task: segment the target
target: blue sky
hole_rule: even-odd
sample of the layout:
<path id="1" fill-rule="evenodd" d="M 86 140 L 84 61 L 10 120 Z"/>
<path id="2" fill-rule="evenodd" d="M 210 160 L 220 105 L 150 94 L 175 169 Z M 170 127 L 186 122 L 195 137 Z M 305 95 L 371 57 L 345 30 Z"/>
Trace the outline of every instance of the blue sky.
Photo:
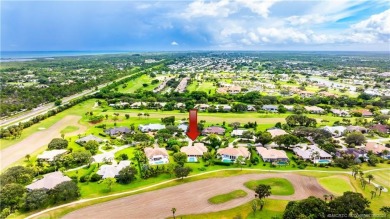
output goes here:
<path id="1" fill-rule="evenodd" d="M 170 1 L 13 1 L 7 0 L 1 2 L 1 51 L 8 51 L 101 50 L 146 51 L 219 50 L 345 50 L 371 51 L 390 50 L 390 6 L 388 1 L 355 0 L 351 1 L 338 0 L 326 1 L 313 0 L 302 1 L 263 0 Z"/>

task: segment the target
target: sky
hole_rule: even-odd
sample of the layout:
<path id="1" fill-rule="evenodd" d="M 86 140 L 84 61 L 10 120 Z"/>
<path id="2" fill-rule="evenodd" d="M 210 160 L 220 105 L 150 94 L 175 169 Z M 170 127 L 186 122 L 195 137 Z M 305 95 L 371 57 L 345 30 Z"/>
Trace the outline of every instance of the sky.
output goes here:
<path id="1" fill-rule="evenodd" d="M 60 1 L 56 0 L 44 1 L 1 0 L 1 51 L 168 51 L 217 50 L 252 50 L 256 51 L 277 50 L 288 51 L 292 50 L 313 51 L 390 51 L 390 1 L 384 0 L 327 0 L 297 0 L 293 1 L 273 0 L 225 0 L 207 1 L 201 0 L 149 1 Z"/>

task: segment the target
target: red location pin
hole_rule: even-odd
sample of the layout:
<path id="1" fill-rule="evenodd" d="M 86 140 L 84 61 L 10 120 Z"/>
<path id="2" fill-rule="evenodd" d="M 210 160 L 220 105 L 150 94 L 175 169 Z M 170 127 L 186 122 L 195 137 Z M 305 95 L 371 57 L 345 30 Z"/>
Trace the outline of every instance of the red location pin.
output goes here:
<path id="1" fill-rule="evenodd" d="M 199 133 L 198 129 L 197 116 L 197 109 L 190 109 L 189 112 L 189 128 L 187 133 L 186 133 L 189 138 L 193 141 L 198 137 L 200 133 Z"/>

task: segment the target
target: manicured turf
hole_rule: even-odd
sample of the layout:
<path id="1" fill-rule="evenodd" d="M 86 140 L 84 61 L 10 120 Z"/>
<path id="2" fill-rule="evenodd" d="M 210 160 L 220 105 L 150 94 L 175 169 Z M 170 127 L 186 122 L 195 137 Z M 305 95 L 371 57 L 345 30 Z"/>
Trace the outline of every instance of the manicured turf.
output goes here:
<path id="1" fill-rule="evenodd" d="M 180 215 L 180 209 L 177 209 L 176 215 L 177 214 L 176 218 L 187 219 L 220 219 L 243 218 L 270 218 L 274 217 L 278 218 L 282 218 L 283 212 L 288 202 L 289 201 L 279 200 L 266 199 L 264 208 L 261 212 L 258 207 L 256 213 L 253 212 L 252 207 L 252 201 L 240 206 L 230 209 L 222 211 L 217 212 L 213 212 L 202 214 L 184 215 Z"/>
<path id="2" fill-rule="evenodd" d="M 226 202 L 237 198 L 244 197 L 248 194 L 245 191 L 241 190 L 236 190 L 228 193 L 215 196 L 209 199 L 208 198 L 208 202 L 214 204 L 218 204 Z"/>
<path id="3" fill-rule="evenodd" d="M 344 192 L 349 191 L 355 191 L 355 190 L 349 182 L 348 178 L 344 177 L 346 176 L 339 175 L 336 175 L 332 176 L 320 178 L 319 177 L 318 181 L 325 189 L 335 194 L 336 195 L 342 195 Z"/>
<path id="4" fill-rule="evenodd" d="M 243 184 L 250 189 L 255 190 L 255 189 L 259 184 L 263 184 L 270 185 L 271 187 L 271 191 L 272 195 L 290 195 L 294 194 L 294 189 L 292 185 L 288 180 L 281 178 L 268 178 L 270 179 L 256 180 L 249 181 Z"/>
<path id="5" fill-rule="evenodd" d="M 62 130 L 61 129 L 61 134 L 64 134 L 73 132 L 78 130 L 80 128 L 76 126 L 68 126 L 66 127 Z"/>
<path id="6" fill-rule="evenodd" d="M 386 170 L 382 171 L 378 171 L 371 173 L 374 177 L 373 183 L 374 182 L 383 186 L 388 189 L 390 189 L 390 171 Z"/>
<path id="7" fill-rule="evenodd" d="M 125 93 L 134 93 L 136 90 L 141 89 L 149 91 L 153 90 L 154 88 L 158 86 L 160 82 L 156 84 L 152 84 L 150 83 L 153 79 L 148 75 L 142 75 L 142 76 L 134 80 L 127 83 L 127 87 L 123 88 L 122 86 L 124 85 L 119 85 L 118 88 L 118 92 Z M 148 84 L 148 86 L 147 87 L 143 87 L 143 84 Z"/>

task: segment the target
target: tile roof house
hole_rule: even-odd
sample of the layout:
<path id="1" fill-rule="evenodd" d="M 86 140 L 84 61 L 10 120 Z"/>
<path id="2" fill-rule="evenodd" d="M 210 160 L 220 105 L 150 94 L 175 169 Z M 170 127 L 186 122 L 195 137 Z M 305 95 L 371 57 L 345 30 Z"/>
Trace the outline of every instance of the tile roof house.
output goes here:
<path id="1" fill-rule="evenodd" d="M 225 133 L 225 129 L 221 127 L 216 126 L 213 126 L 205 128 L 202 132 L 203 135 L 211 134 L 215 134 L 222 135 Z"/>
<path id="2" fill-rule="evenodd" d="M 351 132 L 358 131 L 362 133 L 367 133 L 367 129 L 365 127 L 357 126 L 347 126 L 346 128 L 348 132 Z"/>
<path id="3" fill-rule="evenodd" d="M 311 113 L 318 114 L 324 113 L 325 111 L 325 110 L 319 107 L 315 106 L 305 106 L 305 108 L 304 106 L 305 110 Z"/>
<path id="4" fill-rule="evenodd" d="M 367 153 L 366 150 L 362 149 L 352 148 L 347 148 L 344 150 L 340 150 L 336 152 L 336 156 L 338 157 L 342 157 L 343 154 L 347 154 L 352 155 L 356 158 L 362 157 L 365 158 L 367 157 Z"/>
<path id="5" fill-rule="evenodd" d="M 82 145 L 83 144 L 87 143 L 89 141 L 97 141 L 98 143 L 102 143 L 103 141 L 104 140 L 100 138 L 91 134 L 91 135 L 86 136 L 75 141 L 77 143 Z"/>
<path id="6" fill-rule="evenodd" d="M 144 132 L 157 131 L 165 128 L 165 125 L 159 124 L 148 124 L 146 125 L 139 125 L 138 129 L 142 132 Z"/>
<path id="7" fill-rule="evenodd" d="M 349 116 L 349 112 L 345 110 L 336 109 L 332 109 L 330 110 L 334 116 L 335 115 L 342 117 L 347 116 Z"/>
<path id="8" fill-rule="evenodd" d="M 338 137 L 342 136 L 345 132 L 346 132 L 347 128 L 343 126 L 326 126 L 322 129 L 325 130 L 332 134 L 333 136 Z"/>
<path id="9" fill-rule="evenodd" d="M 72 180 L 68 176 L 64 176 L 62 172 L 58 171 L 56 172 L 49 173 L 43 176 L 43 178 L 32 183 L 30 184 L 25 187 L 29 190 L 42 189 L 52 189 L 59 184 L 63 182 L 70 181 Z"/>
<path id="10" fill-rule="evenodd" d="M 105 133 L 111 136 L 117 135 L 126 134 L 130 133 L 131 131 L 129 128 L 125 127 L 114 127 L 116 128 L 112 128 L 105 130 Z"/>
<path id="11" fill-rule="evenodd" d="M 180 151 L 186 154 L 187 154 L 188 157 L 200 157 L 204 155 L 202 154 L 208 151 L 208 150 L 206 146 L 202 143 L 194 143 L 194 145 L 192 146 L 187 146 L 181 147 Z"/>
<path id="12" fill-rule="evenodd" d="M 102 165 L 97 172 L 98 175 L 102 176 L 103 179 L 108 178 L 113 178 L 119 175 L 119 172 L 124 168 L 128 166 L 130 166 L 130 161 L 126 160 L 123 160 L 119 162 L 119 164 L 106 165 Z"/>
<path id="13" fill-rule="evenodd" d="M 370 129 L 381 133 L 389 133 L 390 129 L 390 127 L 387 125 L 376 124 L 376 125 L 371 126 Z"/>
<path id="14" fill-rule="evenodd" d="M 367 151 L 371 151 L 375 154 L 380 154 L 384 151 L 386 150 L 390 151 L 390 148 L 388 148 L 381 144 L 374 142 L 367 142 L 365 146 L 365 150 Z"/>
<path id="15" fill-rule="evenodd" d="M 238 136 L 242 136 L 244 132 L 248 131 L 249 130 L 241 129 L 236 129 L 232 131 L 231 134 L 232 137 Z"/>
<path id="16" fill-rule="evenodd" d="M 57 150 L 53 150 L 45 151 L 41 154 L 37 156 L 37 159 L 42 160 L 49 161 L 49 162 L 53 161 L 56 156 L 61 155 L 66 153 L 68 151 L 65 149 L 59 149 Z"/>
<path id="17" fill-rule="evenodd" d="M 240 156 L 244 157 L 246 159 L 250 158 L 250 153 L 247 147 L 238 147 L 236 148 L 228 147 L 226 148 L 221 148 L 217 150 L 217 155 L 219 155 L 220 156 L 222 160 L 231 160 L 231 162 L 233 162 Z"/>
<path id="18" fill-rule="evenodd" d="M 332 158 L 332 156 L 326 152 L 319 148 L 315 145 L 309 145 L 305 148 L 307 149 L 304 149 L 297 147 L 293 149 L 294 153 L 301 158 L 305 160 L 310 160 L 314 163 L 322 163 L 323 160 L 329 161 L 323 163 L 329 163 Z"/>
<path id="19" fill-rule="evenodd" d="M 205 104 L 197 104 L 197 106 L 196 104 L 194 108 L 200 110 L 200 111 L 204 111 L 208 109 L 210 106 L 211 105 Z"/>
<path id="20" fill-rule="evenodd" d="M 272 149 L 268 149 L 263 147 L 256 147 L 257 152 L 262 158 L 264 162 L 283 161 L 287 161 L 289 160 L 287 155 L 285 151 L 281 150 Z"/>
<path id="21" fill-rule="evenodd" d="M 276 105 L 263 105 L 262 108 L 264 110 L 272 112 L 278 112 L 278 106 Z"/>
<path id="22" fill-rule="evenodd" d="M 147 103 L 145 102 L 135 102 L 131 104 L 130 107 L 134 109 L 137 109 L 147 105 Z"/>
<path id="23" fill-rule="evenodd" d="M 366 109 L 361 109 L 353 111 L 356 112 L 361 113 L 363 117 L 368 117 L 373 116 L 373 113 L 370 111 Z"/>
<path id="24" fill-rule="evenodd" d="M 276 137 L 277 136 L 288 134 L 287 132 L 282 129 L 275 128 L 273 129 L 268 129 L 267 132 L 269 132 L 271 134 L 272 138 Z"/>
<path id="25" fill-rule="evenodd" d="M 149 147 L 144 149 L 145 154 L 149 161 L 149 164 L 164 164 L 169 163 L 168 153 L 166 149 L 164 148 L 157 147 L 151 148 Z"/>

